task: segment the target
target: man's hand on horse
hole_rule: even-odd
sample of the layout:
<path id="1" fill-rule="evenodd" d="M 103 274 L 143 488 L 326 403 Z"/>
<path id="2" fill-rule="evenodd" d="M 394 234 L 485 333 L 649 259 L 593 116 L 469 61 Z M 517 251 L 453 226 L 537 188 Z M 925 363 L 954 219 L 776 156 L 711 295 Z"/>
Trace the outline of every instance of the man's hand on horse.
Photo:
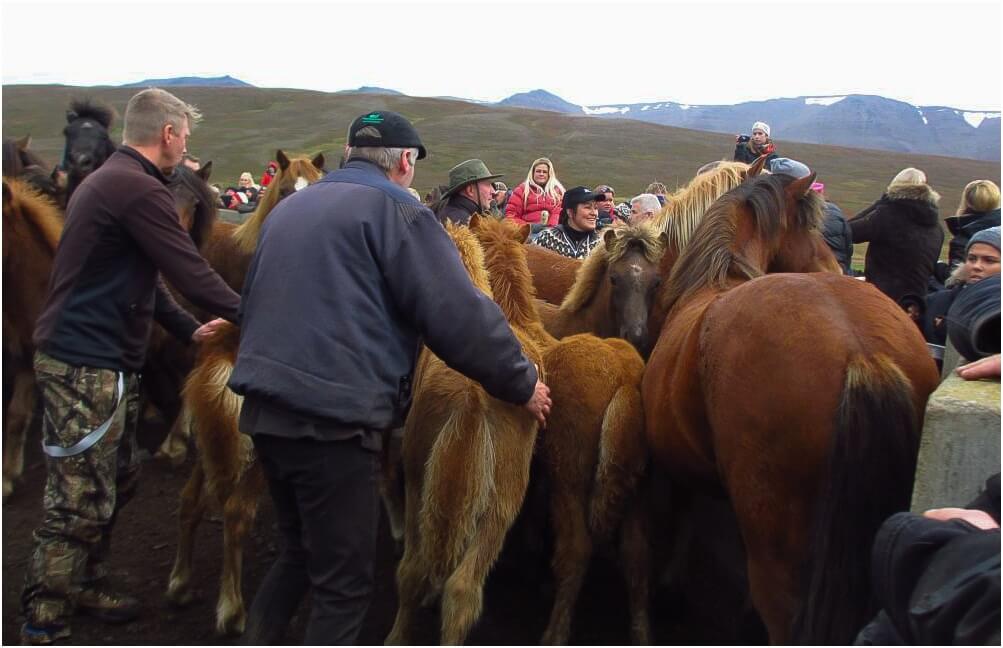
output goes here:
<path id="1" fill-rule="evenodd" d="M 217 318 L 202 325 L 192 333 L 192 340 L 195 342 L 201 342 L 205 340 L 218 330 L 227 321 L 221 318 Z"/>
<path id="2" fill-rule="evenodd" d="M 532 396 L 524 407 L 530 411 L 539 422 L 541 429 L 546 427 L 546 417 L 549 415 L 552 404 L 549 387 L 538 379 Z"/>

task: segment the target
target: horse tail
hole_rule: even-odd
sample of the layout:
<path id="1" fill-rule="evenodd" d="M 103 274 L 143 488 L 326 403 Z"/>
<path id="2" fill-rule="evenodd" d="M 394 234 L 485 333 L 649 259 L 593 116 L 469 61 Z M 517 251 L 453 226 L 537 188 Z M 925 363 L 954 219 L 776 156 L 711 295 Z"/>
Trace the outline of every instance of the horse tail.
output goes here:
<path id="1" fill-rule="evenodd" d="M 856 356 L 849 362 L 834 427 L 829 454 L 828 479 L 821 485 L 819 505 L 807 571 L 807 596 L 793 628 L 794 644 L 848 644 L 877 611 L 870 589 L 870 559 L 873 540 L 880 525 L 892 513 L 908 509 L 919 441 L 919 419 L 911 383 L 898 365 L 889 356 L 878 354 L 871 357 Z"/>
<path id="2" fill-rule="evenodd" d="M 433 587 L 438 588 L 459 564 L 469 545 L 476 538 L 479 522 L 496 496 L 495 477 L 496 460 L 492 420 L 486 412 L 486 395 L 477 389 L 466 404 L 454 408 L 437 435 L 425 464 L 420 519 L 422 561 L 428 570 Z"/>
<path id="3" fill-rule="evenodd" d="M 190 412 L 192 429 L 195 433 L 201 461 L 210 483 L 232 484 L 239 478 L 249 458 L 247 454 L 251 446 L 241 435 L 237 426 L 242 399 L 226 386 L 235 364 L 239 338 L 239 328 L 227 324 L 212 337 L 204 342 L 195 366 L 186 381 L 183 392 L 184 407 Z"/>
<path id="4" fill-rule="evenodd" d="M 625 508 L 624 504 L 635 491 L 638 481 L 646 466 L 647 454 L 644 442 L 644 420 L 640 393 L 636 385 L 623 385 L 618 388 L 605 411 L 599 441 L 599 450 L 594 479 L 593 492 L 589 506 L 589 527 L 594 537 L 599 541 L 608 539 L 618 526 Z"/>

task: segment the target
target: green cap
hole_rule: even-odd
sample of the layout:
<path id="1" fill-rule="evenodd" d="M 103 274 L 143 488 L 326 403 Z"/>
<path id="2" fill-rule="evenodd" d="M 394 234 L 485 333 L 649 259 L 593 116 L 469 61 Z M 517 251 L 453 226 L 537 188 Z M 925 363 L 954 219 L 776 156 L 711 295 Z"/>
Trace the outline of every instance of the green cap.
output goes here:
<path id="1" fill-rule="evenodd" d="M 442 197 L 444 198 L 449 196 L 462 187 L 473 182 L 503 177 L 503 174 L 491 174 L 484 162 L 478 159 L 472 159 L 460 163 L 452 168 L 449 172 L 449 187 Z"/>

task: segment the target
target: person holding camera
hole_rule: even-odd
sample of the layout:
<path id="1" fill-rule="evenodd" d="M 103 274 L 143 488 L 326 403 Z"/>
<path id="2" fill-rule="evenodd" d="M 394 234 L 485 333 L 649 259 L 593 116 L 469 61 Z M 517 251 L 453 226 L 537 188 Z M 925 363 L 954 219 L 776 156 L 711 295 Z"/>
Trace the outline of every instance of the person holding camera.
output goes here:
<path id="1" fill-rule="evenodd" d="M 733 160 L 750 164 L 763 155 L 768 155 L 766 162 L 767 167 L 778 157 L 771 136 L 770 126 L 764 122 L 758 121 L 753 124 L 751 137 L 743 134 L 736 137 L 736 146 Z"/>

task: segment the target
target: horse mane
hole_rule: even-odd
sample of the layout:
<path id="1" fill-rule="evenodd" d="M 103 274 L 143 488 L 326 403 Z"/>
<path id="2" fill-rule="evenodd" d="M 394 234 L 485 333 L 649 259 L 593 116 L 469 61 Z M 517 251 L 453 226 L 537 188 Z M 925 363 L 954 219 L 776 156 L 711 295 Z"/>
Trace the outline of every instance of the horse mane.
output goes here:
<path id="1" fill-rule="evenodd" d="M 10 204 L 14 212 L 19 214 L 27 224 L 33 227 L 47 247 L 54 253 L 58 245 L 64 224 L 64 219 L 57 205 L 26 180 L 12 177 L 4 177 L 5 193 L 9 192 Z M 14 226 L 14 222 L 7 225 Z"/>
<path id="2" fill-rule="evenodd" d="M 749 165 L 742 162 L 722 161 L 715 168 L 698 174 L 685 186 L 667 197 L 665 208 L 653 219 L 656 226 L 669 235 L 669 245 L 680 251 L 685 248 L 710 205 L 720 196 L 739 185 L 745 180 Z"/>
<path id="3" fill-rule="evenodd" d="M 494 300 L 500 307 L 510 324 L 528 330 L 536 326 L 542 328 L 535 300 L 536 293 L 529 268 L 524 245 L 512 236 L 518 227 L 508 220 L 499 220 L 481 214 L 474 232 L 484 251 L 485 265 L 494 295 Z"/>
<path id="4" fill-rule="evenodd" d="M 238 247 L 247 254 L 253 254 L 256 248 L 261 229 L 271 210 L 277 205 L 281 198 L 280 193 L 281 184 L 289 177 L 299 177 L 301 170 L 306 167 L 303 177 L 315 177 L 311 182 L 322 177 L 323 173 L 314 167 L 312 161 L 306 157 L 297 157 L 289 160 L 289 166 L 285 169 L 280 167 L 255 209 L 247 219 L 236 228 L 232 235 Z"/>
<path id="5" fill-rule="evenodd" d="M 72 121 L 76 119 L 87 118 L 93 119 L 102 125 L 106 130 L 110 129 L 116 115 L 116 111 L 110 106 L 100 101 L 89 98 L 73 100 L 70 105 L 70 112 L 75 113 L 75 117 L 70 118 L 68 113 L 68 120 Z"/>
<path id="6" fill-rule="evenodd" d="M 618 227 L 613 230 L 616 234 L 607 248 L 605 237 L 584 261 L 576 273 L 575 281 L 562 303 L 560 309 L 572 313 L 579 312 L 588 306 L 605 278 L 608 266 L 622 258 L 631 248 L 638 248 L 650 263 L 657 265 L 666 247 L 660 236 L 660 230 L 653 224 L 647 223 L 625 227 Z"/>
<path id="7" fill-rule="evenodd" d="M 203 244 L 208 240 L 218 215 L 217 199 L 214 193 L 206 182 L 196 172 L 182 164 L 178 164 L 169 179 L 169 188 L 181 185 L 191 191 L 198 199 L 190 235 L 197 249 L 201 249 Z"/>
<path id="8" fill-rule="evenodd" d="M 6 177 L 15 177 L 21 175 L 25 166 L 14 138 L 2 137 L 2 174 Z"/>
<path id="9" fill-rule="evenodd" d="M 446 232 L 457 248 L 461 260 L 474 286 L 493 300 L 493 295 L 487 271 L 485 265 L 484 252 L 478 239 L 467 226 L 456 224 L 448 220 L 445 225 Z"/>
<path id="10" fill-rule="evenodd" d="M 737 230 L 736 213 L 747 204 L 753 216 L 757 237 L 763 241 L 777 241 L 787 225 L 797 229 L 819 229 L 822 217 L 822 200 L 816 192 L 810 191 L 803 198 L 799 199 L 793 223 L 785 223 L 784 210 L 787 198 L 783 188 L 795 179 L 789 176 L 766 175 L 753 178 L 726 193 L 711 205 L 689 243 L 684 248 L 659 296 L 659 305 L 667 314 L 678 301 L 705 287 L 725 288 L 727 279 L 735 274 L 742 279 L 751 279 L 763 275 L 765 270 L 757 267 L 747 259 L 731 250 Z"/>

